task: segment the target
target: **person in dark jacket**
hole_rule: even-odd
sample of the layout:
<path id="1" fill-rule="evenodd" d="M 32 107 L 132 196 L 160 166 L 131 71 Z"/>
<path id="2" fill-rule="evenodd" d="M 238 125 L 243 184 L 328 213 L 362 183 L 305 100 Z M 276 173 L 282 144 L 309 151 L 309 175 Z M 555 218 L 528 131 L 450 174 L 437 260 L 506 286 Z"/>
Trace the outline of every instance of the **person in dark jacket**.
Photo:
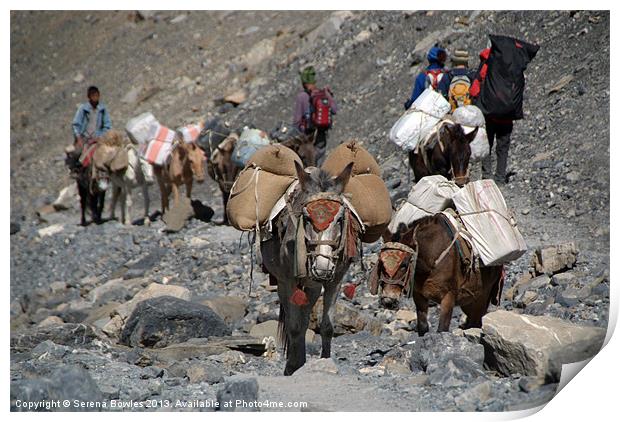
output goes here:
<path id="1" fill-rule="evenodd" d="M 503 184 L 507 182 L 507 171 L 509 150 L 513 125 L 513 119 L 504 119 L 485 115 L 485 119 L 486 129 L 491 152 L 495 143 L 496 165 L 494 175 L 492 171 L 493 160 L 491 154 L 482 160 L 482 179 L 488 179 L 493 178 L 496 183 Z M 485 48 L 479 54 L 480 60 L 480 64 L 474 80 L 470 89 L 470 96 L 474 99 L 478 98 L 487 74 L 488 66 L 488 62 L 491 52 L 491 48 Z"/>
<path id="2" fill-rule="evenodd" d="M 407 111 L 413 103 L 420 95 L 424 90 L 430 86 L 437 91 L 441 81 L 445 75 L 445 71 L 444 66 L 447 58 L 447 54 L 445 50 L 439 47 L 433 47 L 428 51 L 427 58 L 429 64 L 426 69 L 418 74 L 414 82 L 412 93 L 408 101 L 404 105 Z M 447 91 L 441 94 L 445 96 Z"/>

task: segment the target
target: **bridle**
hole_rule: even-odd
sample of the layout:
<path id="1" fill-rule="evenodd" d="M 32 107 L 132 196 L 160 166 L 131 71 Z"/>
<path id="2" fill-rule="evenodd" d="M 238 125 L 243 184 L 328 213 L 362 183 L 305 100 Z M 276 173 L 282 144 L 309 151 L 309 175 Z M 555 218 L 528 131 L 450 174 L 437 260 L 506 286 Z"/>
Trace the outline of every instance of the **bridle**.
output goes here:
<path id="1" fill-rule="evenodd" d="M 380 251 L 375 276 L 377 280 L 371 280 L 371 291 L 376 294 L 379 286 L 388 285 L 396 285 L 401 287 L 405 295 L 409 297 L 413 294 L 413 282 L 417 258 L 417 243 L 414 244 L 416 249 L 399 242 L 386 242 Z M 408 258 L 407 267 L 400 277 L 395 277 L 402 264 Z"/>

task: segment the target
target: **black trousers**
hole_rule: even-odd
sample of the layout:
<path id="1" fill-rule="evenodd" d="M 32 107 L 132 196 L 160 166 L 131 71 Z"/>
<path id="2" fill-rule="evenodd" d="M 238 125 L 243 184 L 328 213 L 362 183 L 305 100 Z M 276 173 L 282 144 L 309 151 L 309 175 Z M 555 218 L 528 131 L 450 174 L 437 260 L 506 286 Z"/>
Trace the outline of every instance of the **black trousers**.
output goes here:
<path id="1" fill-rule="evenodd" d="M 513 123 L 500 123 L 487 119 L 486 122 L 486 130 L 491 151 L 496 140 L 495 150 L 496 158 L 496 164 L 494 178 L 496 181 L 505 182 L 507 169 L 511 135 L 513 128 Z M 491 154 L 482 161 L 482 178 L 491 178 L 492 168 L 492 159 Z"/>
<path id="2" fill-rule="evenodd" d="M 316 154 L 316 166 L 320 167 L 324 160 L 327 146 L 327 134 L 328 130 L 324 129 L 317 129 L 315 130 L 311 130 L 310 133 L 314 134 L 315 138 L 314 139 L 314 143 Z"/>

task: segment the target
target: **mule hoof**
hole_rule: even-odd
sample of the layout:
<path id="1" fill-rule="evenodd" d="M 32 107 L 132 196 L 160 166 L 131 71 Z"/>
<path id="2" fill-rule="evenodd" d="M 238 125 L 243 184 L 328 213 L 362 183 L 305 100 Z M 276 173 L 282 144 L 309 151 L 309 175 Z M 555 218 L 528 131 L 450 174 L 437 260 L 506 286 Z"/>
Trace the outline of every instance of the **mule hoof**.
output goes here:
<path id="1" fill-rule="evenodd" d="M 149 218 L 150 217 L 145 217 L 144 222 L 144 226 L 149 227 L 151 223 L 151 222 Z"/>

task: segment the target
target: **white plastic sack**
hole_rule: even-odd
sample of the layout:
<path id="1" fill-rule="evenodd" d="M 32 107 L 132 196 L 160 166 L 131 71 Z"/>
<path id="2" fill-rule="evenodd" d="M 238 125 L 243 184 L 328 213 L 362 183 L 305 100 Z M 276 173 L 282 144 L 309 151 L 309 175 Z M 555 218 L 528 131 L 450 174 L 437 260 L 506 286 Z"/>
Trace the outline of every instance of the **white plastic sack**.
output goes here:
<path id="1" fill-rule="evenodd" d="M 478 127 L 478 131 L 474 140 L 470 144 L 471 152 L 470 161 L 479 161 L 487 157 L 490 153 L 490 147 L 487 134 L 485 127 Z M 464 129 L 469 129 L 473 130 L 476 128 L 471 128 L 463 126 Z"/>
<path id="2" fill-rule="evenodd" d="M 408 111 L 402 116 L 398 120 L 391 129 L 389 136 L 390 140 L 405 151 L 410 151 L 414 150 L 419 142 L 424 139 L 441 119 L 450 111 L 451 107 L 441 94 L 430 89 L 427 89 L 419 96 Z"/>
<path id="3" fill-rule="evenodd" d="M 394 216 L 387 229 L 392 233 L 395 233 L 401 223 L 409 226 L 415 221 L 427 216 L 433 215 L 446 209 L 451 205 L 452 197 L 461 189 L 453 182 L 440 175 L 433 175 L 422 178 L 412 189 L 405 203 L 403 203 Z"/>
<path id="4" fill-rule="evenodd" d="M 261 148 L 272 143 L 265 132 L 258 129 L 252 129 L 245 127 L 240 136 L 238 141 L 235 146 L 232 156 L 233 163 L 237 166 L 243 168 L 252 155 Z"/>
<path id="5" fill-rule="evenodd" d="M 477 126 L 478 132 L 474 140 L 470 143 L 471 151 L 471 155 L 470 160 L 474 161 L 478 161 L 483 159 L 490 154 L 490 146 L 489 146 L 487 133 L 485 127 L 485 121 L 484 116 L 480 109 L 473 105 L 465 105 L 457 108 L 452 114 L 452 120 L 462 126 L 466 134 L 472 132 Z"/>
<path id="6" fill-rule="evenodd" d="M 483 114 L 479 108 L 473 105 L 466 105 L 457 108 L 452 114 L 452 120 L 464 126 L 475 127 L 485 127 L 485 119 Z"/>
<path id="7" fill-rule="evenodd" d="M 455 194 L 452 199 L 469 233 L 484 265 L 490 266 L 503 264 L 515 260 L 528 250 L 524 239 L 518 229 L 512 213 L 508 209 L 504 199 L 499 189 L 493 180 L 481 180 L 469 183 Z"/>
<path id="8" fill-rule="evenodd" d="M 153 139 L 157 130 L 158 130 L 159 124 L 151 112 L 146 112 L 129 120 L 126 125 L 125 129 L 129 137 L 134 144 L 144 144 Z"/>

